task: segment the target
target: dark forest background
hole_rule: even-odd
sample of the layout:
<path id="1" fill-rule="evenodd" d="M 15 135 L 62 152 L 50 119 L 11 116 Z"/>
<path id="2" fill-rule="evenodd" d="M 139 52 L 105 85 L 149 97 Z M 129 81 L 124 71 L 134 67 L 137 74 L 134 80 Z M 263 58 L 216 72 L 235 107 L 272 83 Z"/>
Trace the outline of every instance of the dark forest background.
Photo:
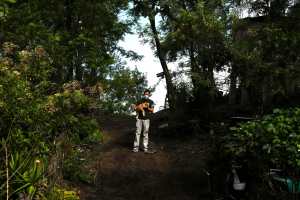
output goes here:
<path id="1" fill-rule="evenodd" d="M 64 179 L 71 179 L 76 171 L 76 152 L 72 149 L 84 143 L 90 144 L 102 139 L 101 127 L 95 118 L 103 117 L 115 113 L 123 116 L 132 113 L 131 106 L 138 99 L 145 88 L 149 88 L 145 76 L 136 69 L 131 71 L 126 65 L 125 59 L 137 60 L 142 59 L 138 52 L 127 51 L 118 46 L 118 42 L 136 29 L 143 39 L 151 44 L 155 55 L 159 58 L 167 88 L 167 102 L 164 119 L 172 125 L 178 130 L 179 122 L 184 126 L 192 121 L 198 127 L 190 132 L 208 132 L 220 123 L 231 123 L 232 117 L 249 117 L 259 120 L 234 129 L 232 138 L 225 141 L 228 145 L 233 139 L 236 143 L 230 147 L 232 155 L 243 156 L 245 152 L 255 154 L 262 150 L 261 157 L 253 157 L 264 166 L 267 162 L 293 171 L 297 175 L 300 162 L 298 151 L 300 140 L 298 126 L 300 90 L 300 2 L 296 0 L 101 0 L 0 0 L 0 143 L 0 199 L 59 199 L 62 190 L 59 183 Z M 177 71 L 170 71 L 168 63 L 177 62 L 179 67 Z M 228 74 L 224 83 L 217 81 L 217 74 Z M 78 173 L 76 177 L 85 180 L 90 179 Z M 230 135 L 230 130 L 226 129 L 221 135 Z M 145 26 L 140 25 L 141 19 L 149 23 Z"/>

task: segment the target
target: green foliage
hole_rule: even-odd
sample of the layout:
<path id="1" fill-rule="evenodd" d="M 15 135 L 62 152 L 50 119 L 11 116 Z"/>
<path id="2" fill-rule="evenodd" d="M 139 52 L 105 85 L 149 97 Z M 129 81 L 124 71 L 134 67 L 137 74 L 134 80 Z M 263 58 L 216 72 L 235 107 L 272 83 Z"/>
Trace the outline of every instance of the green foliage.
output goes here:
<path id="1" fill-rule="evenodd" d="M 64 188 L 56 186 L 55 186 L 53 190 L 47 197 L 48 200 L 80 200 L 80 198 L 78 194 L 77 195 L 76 191 L 69 189 Z"/>
<path id="2" fill-rule="evenodd" d="M 288 9 L 291 5 L 291 1 L 287 0 L 278 0 L 274 1 L 258 0 L 260 1 L 252 0 L 235 0 L 236 3 L 243 5 L 241 6 L 246 6 L 249 8 L 251 12 L 257 15 L 268 15 L 274 17 L 276 17 L 284 15 L 286 13 L 286 9 Z"/>
<path id="3" fill-rule="evenodd" d="M 201 102 L 199 105 L 206 106 L 208 102 L 213 102 L 217 92 L 216 84 L 213 71 L 220 71 L 224 70 L 230 59 L 230 54 L 227 44 L 226 22 L 221 12 L 225 4 L 217 1 L 199 1 L 190 9 L 182 9 L 177 20 L 173 25 L 175 29 L 169 36 L 171 38 L 167 38 L 167 46 L 169 41 L 175 41 L 178 49 L 170 49 L 170 55 L 181 55 L 189 57 L 189 62 L 185 64 L 191 69 L 187 71 L 189 77 L 190 75 L 193 86 L 193 96 L 194 101 Z"/>
<path id="4" fill-rule="evenodd" d="M 32 0 L 28 1 L 0 0 L 0 43 L 2 47 L 0 54 L 0 136 L 3 148 L 0 149 L 0 198 L 4 198 L 6 183 L 5 170 L 8 170 L 11 177 L 9 181 L 10 190 L 8 195 L 14 198 L 43 198 L 45 189 L 50 185 L 45 172 L 50 165 L 49 156 L 66 150 L 67 142 L 71 147 L 71 152 L 64 162 L 64 176 L 74 180 L 89 180 L 89 175 L 81 175 L 79 154 L 73 148 L 73 144 L 96 142 L 101 141 L 101 134 L 98 123 L 87 116 L 92 105 L 116 113 L 130 113 L 130 104 L 134 103 L 147 85 L 144 75 L 136 70 L 128 70 L 119 59 L 123 56 L 135 59 L 140 58 L 137 54 L 118 47 L 117 43 L 129 29 L 131 22 L 119 18 L 119 13 L 127 9 L 129 1 L 133 3 L 132 15 L 152 18 L 152 27 L 147 26 L 141 35 L 149 35 L 151 43 L 161 46 L 158 52 L 162 62 L 181 60 L 185 68 L 183 72 L 191 78 L 192 85 L 185 80 L 178 85 L 176 93 L 170 90 L 170 94 L 176 94 L 180 106 L 194 97 L 196 104 L 206 105 L 213 102 L 213 98 L 217 93 L 214 72 L 228 69 L 232 75 L 231 82 L 233 90 L 241 90 L 239 97 L 248 92 L 258 106 L 270 105 L 275 95 L 290 97 L 298 92 L 300 55 L 299 48 L 300 41 L 298 12 L 299 2 L 291 6 L 291 1 L 243 1 L 199 0 L 195 1 L 183 0 L 166 0 L 144 1 L 108 0 L 89 2 L 83 0 L 61 1 Z M 296 171 L 300 164 L 299 149 L 299 108 L 288 110 L 278 110 L 259 121 L 250 122 L 233 129 L 230 148 L 231 153 L 239 157 L 250 157 L 259 161 L 264 165 L 276 165 Z M 248 4 L 256 16 L 248 19 L 232 19 L 232 10 L 237 8 L 235 2 Z M 98 83 L 101 89 L 93 93 L 93 97 L 87 97 L 85 88 L 91 88 Z M 167 83 L 172 85 L 175 77 L 169 77 Z M 61 189 L 57 189 L 55 193 L 67 193 Z M 9 166 L 5 166 L 5 159 L 9 160 Z M 155 24 L 158 16 L 160 25 Z M 6 150 L 9 156 L 3 156 Z M 30 152 L 26 156 L 22 152 Z M 71 195 L 75 200 L 77 195 Z"/>
<path id="5" fill-rule="evenodd" d="M 51 199 L 47 193 L 58 177 L 59 178 L 63 167 L 58 164 L 64 158 L 66 175 L 76 174 L 72 167 L 80 167 L 76 153 L 66 153 L 67 157 L 60 157 L 69 145 L 98 142 L 102 140 L 98 122 L 88 117 L 92 106 L 99 105 L 105 108 L 107 104 L 111 103 L 113 111 L 122 112 L 128 112 L 128 106 L 139 92 L 145 87 L 145 77 L 137 71 L 131 71 L 120 67 L 120 57 L 124 56 L 136 59 L 140 57 L 134 52 L 128 52 L 117 46 L 118 42 L 128 30 L 129 22 L 119 20 L 118 14 L 127 7 L 128 2 L 124 0 L 101 1 L 88 3 L 82 0 L 68 1 L 52 1 L 38 0 L 28 1 L 0 0 L 0 138 L 4 140 L 0 150 L 0 199 L 7 195 L 14 199 L 21 198 L 28 199 Z M 78 173 L 79 179 L 88 180 L 89 176 Z M 7 169 L 10 176 L 7 186 L 5 173 Z M 114 106 L 114 102 L 122 102 L 122 106 Z M 5 158 L 10 161 L 9 167 L 5 165 Z M 5 187 L 9 187 L 8 195 L 6 192 Z M 107 97 L 100 100 L 100 95 Z M 28 152 L 27 156 L 20 152 Z M 7 151 L 9 156 L 3 156 Z M 47 172 L 51 169 L 51 175 Z M 73 199 L 79 199 L 75 195 Z M 104 89 L 107 94 L 103 94 Z"/>
<path id="6" fill-rule="evenodd" d="M 76 142 L 79 143 L 83 141 L 90 142 L 98 142 L 101 138 L 101 134 L 97 122 L 84 115 L 87 111 L 90 103 L 90 98 L 85 95 L 78 85 L 74 84 L 66 84 L 62 92 L 57 92 L 52 95 L 47 94 L 49 90 L 53 90 L 53 85 L 49 80 L 52 68 L 47 53 L 40 46 L 35 48 L 19 51 L 17 46 L 11 43 L 5 43 L 3 46 L 3 53 L 0 62 L 0 125 L 2 144 L 0 153 L 3 154 L 3 150 L 7 148 L 8 153 L 8 157 L 1 156 L 1 160 L 0 171 L 5 170 L 9 171 L 10 178 L 8 182 L 10 190 L 9 196 L 13 198 L 21 196 L 32 199 L 45 199 L 46 192 L 50 184 L 46 173 L 49 165 L 49 156 L 58 150 L 59 146 L 54 143 L 58 140 L 68 140 L 72 143 Z M 1 173 L 0 183 L 1 191 L 0 195 L 1 199 L 5 194 L 7 185 Z M 4 159 L 9 159 L 9 166 L 4 166 Z"/>
<path id="7" fill-rule="evenodd" d="M 214 51 L 220 51 L 224 52 L 224 49 L 219 49 L 222 45 L 224 37 L 224 33 L 225 29 L 224 24 L 213 11 L 209 9 L 203 1 L 199 1 L 196 6 L 192 10 L 180 9 L 176 19 L 176 21 L 172 21 L 172 27 L 168 27 L 172 30 L 167 36 L 166 40 L 165 45 L 169 46 L 170 53 L 175 50 L 176 51 L 185 51 L 190 48 L 191 48 L 191 44 L 194 44 L 195 51 L 196 50 L 206 54 L 213 55 Z M 203 57 L 195 59 L 200 61 L 208 55 L 198 55 Z M 178 49 L 173 49 L 172 46 L 176 48 Z M 213 45 L 215 46 L 208 46 Z"/>
<path id="8" fill-rule="evenodd" d="M 46 124 L 47 125 L 48 133 L 55 136 L 59 133 L 67 133 L 67 136 L 74 142 L 79 143 L 85 140 L 88 142 L 99 142 L 101 137 L 99 131 L 99 127 L 96 121 L 91 119 L 83 114 L 83 113 L 88 111 L 90 100 L 81 90 L 76 90 L 71 92 L 66 90 L 61 93 L 56 93 L 53 95 L 48 96 L 47 100 L 44 105 L 44 109 L 48 112 L 48 120 Z"/>
<path id="9" fill-rule="evenodd" d="M 44 100 L 39 95 L 45 93 L 45 87 L 50 86 L 43 80 L 45 79 L 37 78 L 42 74 L 47 77 L 48 71 L 47 66 L 38 71 L 35 68 L 36 65 L 26 65 L 22 62 L 18 63 L 17 60 L 14 60 L 14 55 L 17 55 L 17 52 L 10 52 L 12 45 L 7 43 L 3 46 L 7 49 L 3 52 L 8 56 L 1 58 L 0 66 L 0 85 L 1 89 L 0 91 L 1 95 L 0 99 L 1 109 L 1 117 L 0 122 L 1 138 L 7 138 L 12 141 L 15 141 L 13 148 L 24 148 L 24 149 L 32 147 L 32 143 L 36 144 L 36 148 L 42 151 L 48 151 L 44 144 L 45 140 L 43 138 L 42 131 L 44 126 L 42 122 L 47 118 L 47 113 L 43 110 L 41 102 Z M 35 82 L 35 87 L 32 86 L 33 82 Z M 28 63 L 34 62 L 31 59 Z M 38 87 L 42 85 L 44 87 Z"/>
<path id="10" fill-rule="evenodd" d="M 14 6 L 10 6 L 11 11 L 0 24 L 1 28 L 0 38 L 3 31 L 5 41 L 12 41 L 23 49 L 17 56 L 24 65 L 29 62 L 33 65 L 27 79 L 31 78 L 30 82 L 36 87 L 44 87 L 48 80 L 55 88 L 48 88 L 50 91 L 57 90 L 60 85 L 75 80 L 80 81 L 83 86 L 91 86 L 100 82 L 109 94 L 107 96 L 107 105 L 119 101 L 125 101 L 126 105 L 120 106 L 105 106 L 103 107 L 118 112 L 128 112 L 128 105 L 132 104 L 133 87 L 145 87 L 145 81 L 138 81 L 144 76 L 134 71 L 119 69 L 123 64 L 120 59 L 124 57 L 135 59 L 141 58 L 137 54 L 131 51 L 128 52 L 117 45 L 120 39 L 122 39 L 124 34 L 129 31 L 130 21 L 119 19 L 119 12 L 124 11 L 127 7 L 128 1 L 124 0 L 120 1 L 106 1 L 87 3 L 83 0 L 67 1 L 61 1 L 55 0 L 50 3 L 44 0 L 40 1 L 35 0 L 30 2 L 16 2 Z M 49 60 L 40 60 L 34 56 L 34 52 L 27 50 L 36 48 L 38 51 L 41 44 Z M 130 90 L 128 99 L 126 95 L 120 97 L 121 93 L 126 90 Z M 44 81 L 39 86 L 35 83 L 44 77 Z M 41 73 L 46 72 L 45 67 L 49 70 L 48 77 Z M 123 79 L 123 85 L 117 84 L 117 80 Z M 51 63 L 50 69 L 47 63 Z M 135 82 L 138 86 L 132 86 Z M 122 74 L 122 78 L 118 74 Z"/>
<path id="11" fill-rule="evenodd" d="M 53 69 L 51 79 L 56 82 L 62 83 L 76 79 L 87 84 L 94 84 L 98 81 L 104 81 L 109 73 L 109 67 L 117 62 L 116 54 L 131 56 L 124 50 L 117 46 L 118 42 L 128 30 L 129 22 L 118 20 L 118 13 L 125 9 L 128 2 L 124 0 L 120 1 L 104 1 L 89 3 L 83 0 L 69 1 L 61 1 L 55 0 L 50 2 L 43 0 L 35 0 L 30 2 L 21 2 L 17 1 L 13 6 L 8 6 L 10 11 L 5 17 L 5 20 L 1 21 L 1 32 L 5 33 L 4 38 L 5 41 L 12 41 L 23 47 L 28 46 L 30 47 L 42 44 L 48 53 L 53 64 Z"/>
<path id="12" fill-rule="evenodd" d="M 239 126 L 231 129 L 232 133 L 231 137 L 229 138 L 232 143 L 227 146 L 233 155 L 240 158 L 249 158 L 248 162 L 251 162 L 251 158 L 257 161 L 257 165 L 273 167 L 280 167 L 287 170 L 292 174 L 299 171 L 297 170 L 300 166 L 300 158 L 299 154 L 300 148 L 300 119 L 300 108 L 292 108 L 285 110 L 275 109 L 273 114 L 267 115 L 260 120 L 240 124 Z"/>
<path id="13" fill-rule="evenodd" d="M 250 99 L 251 105 L 259 104 L 263 104 L 263 107 L 271 106 L 271 100 L 277 101 L 275 97 L 288 98 L 291 96 L 295 95 L 299 78 L 298 62 L 299 58 L 299 50 L 298 46 L 300 41 L 299 32 L 295 22 L 290 18 L 284 18 L 282 17 L 275 23 L 266 19 L 264 21 L 260 20 L 256 22 L 250 19 L 239 20 L 234 26 L 234 35 L 235 39 L 231 46 L 232 57 L 233 65 L 232 70 L 239 78 L 241 80 L 240 85 L 245 88 L 251 88 L 249 91 L 251 96 L 255 96 L 255 98 Z"/>
<path id="14" fill-rule="evenodd" d="M 107 81 L 107 85 L 102 96 L 103 106 L 108 111 L 116 113 L 128 113 L 132 112 L 130 105 L 135 103 L 140 97 L 143 93 L 144 90 L 147 86 L 147 81 L 145 78 L 145 76 L 136 69 L 132 70 L 123 67 L 119 67 L 111 73 L 111 78 Z"/>
<path id="15" fill-rule="evenodd" d="M 81 181 L 79 182 L 90 183 L 91 185 L 92 181 L 92 174 L 90 174 L 84 170 L 82 166 L 86 162 L 85 153 L 86 149 L 80 148 L 72 148 L 72 149 L 68 156 L 63 162 L 63 173 L 64 179 L 76 182 Z"/>
<path id="16" fill-rule="evenodd" d="M 32 154 L 16 152 L 12 154 L 11 159 L 9 163 L 11 173 L 13 176 L 13 180 L 11 185 L 13 189 L 14 189 L 10 195 L 13 197 L 17 194 L 26 196 L 26 197 L 31 199 L 36 198 L 45 199 L 45 194 L 47 186 L 47 182 L 44 175 L 46 173 L 46 169 L 47 163 L 45 158 L 37 157 L 32 156 Z"/>
<path id="17" fill-rule="evenodd" d="M 16 0 L 0 0 L 0 7 L 1 5 L 0 10 L 0 21 L 7 15 L 9 11 L 8 6 L 9 3 L 16 3 Z"/>

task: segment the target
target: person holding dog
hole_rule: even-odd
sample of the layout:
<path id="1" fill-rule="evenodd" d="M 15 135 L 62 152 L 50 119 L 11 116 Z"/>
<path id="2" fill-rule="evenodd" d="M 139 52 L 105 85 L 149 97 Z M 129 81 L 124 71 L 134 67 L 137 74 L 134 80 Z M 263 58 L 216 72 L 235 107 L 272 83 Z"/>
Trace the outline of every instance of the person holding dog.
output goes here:
<path id="1" fill-rule="evenodd" d="M 142 132 L 143 134 L 143 149 L 145 153 L 156 153 L 152 150 L 150 150 L 148 146 L 149 142 L 149 136 L 148 136 L 150 124 L 150 117 L 151 115 L 154 111 L 154 102 L 149 98 L 150 96 L 150 92 L 149 90 L 145 90 L 143 94 L 143 96 L 134 106 L 137 115 L 136 118 L 136 128 L 133 152 L 137 152 L 139 151 L 140 143 L 140 137 Z"/>

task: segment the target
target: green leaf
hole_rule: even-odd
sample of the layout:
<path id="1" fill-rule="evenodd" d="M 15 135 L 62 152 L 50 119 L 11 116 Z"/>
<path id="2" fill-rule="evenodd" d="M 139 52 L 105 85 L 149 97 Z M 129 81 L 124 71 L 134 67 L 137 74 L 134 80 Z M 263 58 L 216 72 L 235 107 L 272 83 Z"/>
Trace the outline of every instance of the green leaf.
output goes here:
<path id="1" fill-rule="evenodd" d="M 30 186 L 32 184 L 29 183 L 27 183 L 25 184 L 13 191 L 11 195 L 15 194 Z"/>
<path id="2" fill-rule="evenodd" d="M 3 2 L 2 3 L 16 3 L 16 0 L 6 0 L 1 0 L 0 3 L 2 2 L 1 1 Z"/>

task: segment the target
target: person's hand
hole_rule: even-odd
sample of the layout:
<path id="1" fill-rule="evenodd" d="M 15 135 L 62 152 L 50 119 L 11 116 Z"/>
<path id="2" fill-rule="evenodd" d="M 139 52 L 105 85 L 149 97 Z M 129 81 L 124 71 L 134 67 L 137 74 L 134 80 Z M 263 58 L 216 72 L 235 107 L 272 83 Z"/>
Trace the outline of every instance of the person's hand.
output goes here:
<path id="1" fill-rule="evenodd" d="M 154 108 L 148 108 L 149 112 L 153 113 L 154 112 Z"/>

